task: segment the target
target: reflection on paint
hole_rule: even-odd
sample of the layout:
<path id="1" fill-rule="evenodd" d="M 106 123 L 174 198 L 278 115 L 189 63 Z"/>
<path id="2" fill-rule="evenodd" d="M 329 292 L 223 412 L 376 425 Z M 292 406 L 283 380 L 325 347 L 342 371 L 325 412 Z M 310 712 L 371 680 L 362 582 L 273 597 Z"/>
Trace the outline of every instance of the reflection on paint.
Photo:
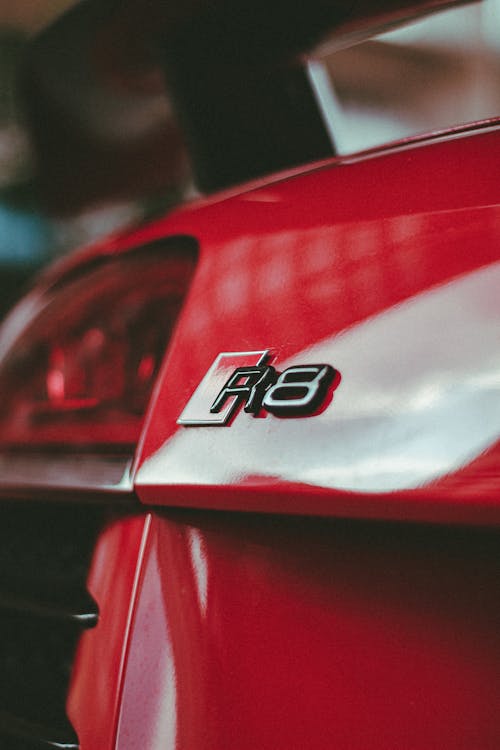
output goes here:
<path id="1" fill-rule="evenodd" d="M 204 545 L 204 540 L 200 532 L 195 528 L 190 528 L 188 532 L 190 554 L 194 580 L 195 582 L 200 612 L 204 617 L 206 615 L 208 595 L 208 572 L 206 551 Z"/>
<path id="2" fill-rule="evenodd" d="M 495 263 L 425 293 L 300 352 L 290 360 L 278 363 L 282 369 L 297 363 L 328 362 L 341 371 L 343 380 L 330 407 L 322 414 L 309 420 L 249 419 L 240 414 L 231 426 L 216 430 L 204 427 L 187 430 L 182 428 L 140 468 L 140 484 L 229 484 L 249 477 L 266 476 L 323 487 L 357 491 L 377 492 L 415 488 L 457 470 L 487 449 L 500 437 L 500 319 L 500 263 Z"/>
<path id="3" fill-rule="evenodd" d="M 164 604 L 164 596 L 157 551 L 153 547 L 146 562 L 144 578 L 142 582 L 140 603 L 136 612 L 128 656 L 116 745 L 117 750 L 137 750 L 142 747 L 151 750 L 174 750 L 177 746 L 177 678 L 169 624 Z"/>

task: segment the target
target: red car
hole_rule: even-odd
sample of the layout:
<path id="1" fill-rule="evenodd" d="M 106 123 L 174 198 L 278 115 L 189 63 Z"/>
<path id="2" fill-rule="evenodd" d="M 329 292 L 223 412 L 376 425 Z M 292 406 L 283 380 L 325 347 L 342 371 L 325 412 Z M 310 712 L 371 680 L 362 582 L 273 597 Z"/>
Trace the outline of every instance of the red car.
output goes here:
<path id="1" fill-rule="evenodd" d="M 375 98 L 354 106 L 352 41 L 441 3 L 339 5 L 313 0 L 304 8 L 275 1 L 267 11 L 258 3 L 155 10 L 169 82 L 189 141 L 195 172 L 208 193 L 161 218 L 74 254 L 46 272 L 4 323 L 0 337 L 1 385 L 0 748 L 15 750 L 49 747 L 88 750 L 497 750 L 500 743 L 500 391 L 500 119 L 493 117 L 378 144 Z M 425 108 L 434 82 L 439 92 L 469 80 L 469 71 L 441 52 L 381 39 L 356 59 L 365 79 L 382 70 L 382 99 L 389 80 L 404 104 L 412 65 Z M 365 124 L 372 147 L 347 154 L 354 126 L 335 131 L 342 97 Z M 464 56 L 491 72 L 491 54 L 478 58 L 469 46 Z M 329 31 L 331 41 L 311 57 L 303 57 Z M 398 112 L 379 132 L 405 125 Z M 129 3 L 128 23 L 146 14 Z M 397 79 L 394 59 L 405 61 L 405 77 Z"/>

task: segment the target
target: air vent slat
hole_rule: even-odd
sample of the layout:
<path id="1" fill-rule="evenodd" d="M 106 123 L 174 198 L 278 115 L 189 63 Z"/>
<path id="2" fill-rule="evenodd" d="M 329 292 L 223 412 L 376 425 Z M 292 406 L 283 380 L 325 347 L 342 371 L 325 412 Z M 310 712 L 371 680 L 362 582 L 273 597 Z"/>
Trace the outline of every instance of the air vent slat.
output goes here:
<path id="1" fill-rule="evenodd" d="M 71 623 L 84 628 L 94 627 L 97 623 L 98 619 L 98 613 L 97 608 L 90 598 L 84 606 L 70 606 L 48 601 L 30 599 L 15 595 L 5 594 L 0 589 L 0 618 L 2 612 L 37 618 L 48 618 L 54 620 Z"/>
<path id="2" fill-rule="evenodd" d="M 59 748 L 67 750 L 78 750 L 79 746 L 77 738 L 71 726 L 53 728 L 34 722 L 30 722 L 0 710 L 0 742 L 2 747 L 6 746 L 7 741 L 9 750 L 33 750 L 53 748 Z"/>
<path id="3" fill-rule="evenodd" d="M 78 739 L 67 719 L 65 705 L 75 650 L 84 629 L 95 626 L 98 620 L 98 608 L 85 587 L 91 558 L 96 539 L 105 522 L 106 509 L 72 504 L 17 502 L 0 503 L 0 750 L 35 750 L 53 748 L 77 749 Z"/>

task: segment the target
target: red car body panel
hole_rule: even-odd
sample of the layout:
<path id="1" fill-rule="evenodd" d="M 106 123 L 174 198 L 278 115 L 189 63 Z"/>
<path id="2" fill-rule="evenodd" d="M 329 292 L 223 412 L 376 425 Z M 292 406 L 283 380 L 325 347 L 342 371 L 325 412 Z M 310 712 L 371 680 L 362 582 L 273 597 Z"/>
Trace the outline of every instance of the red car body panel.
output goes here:
<path id="1" fill-rule="evenodd" d="M 500 516 L 500 457 L 494 399 L 498 394 L 500 190 L 497 175 L 500 141 L 497 130 L 408 147 L 349 163 L 327 165 L 310 172 L 186 208 L 99 251 L 121 251 L 162 236 L 189 233 L 200 243 L 199 263 L 153 398 L 132 476 L 142 503 L 167 506 L 110 527 L 98 543 L 89 586 L 101 609 L 101 624 L 81 639 L 67 709 L 85 750 L 199 750 L 403 748 L 407 750 L 497 748 L 500 737 L 498 710 L 500 675 L 499 595 L 500 565 L 497 529 L 377 522 L 373 518 L 498 524 Z M 343 360 L 331 359 L 343 378 L 324 414 L 292 420 L 256 419 L 242 412 L 226 427 L 182 427 L 175 422 L 216 356 L 223 351 L 249 351 L 275 347 L 277 365 L 317 361 L 314 349 L 326 341 Z M 341 406 L 353 425 L 344 435 L 354 461 L 394 446 L 412 456 L 412 429 L 427 442 L 434 430 L 433 451 L 451 462 L 437 475 L 416 478 L 414 466 L 398 488 L 345 489 L 318 479 L 342 446 L 334 421 Z M 341 393 L 361 372 L 367 391 L 362 406 L 369 419 L 342 404 Z M 250 475 L 242 467 L 263 440 L 266 446 L 259 470 Z M 364 452 L 358 437 L 365 428 L 372 432 Z M 459 452 L 464 433 L 472 438 L 466 455 Z M 192 479 L 178 480 L 176 462 Z M 211 512 L 221 508 L 267 514 Z M 402 419 L 400 432 L 392 430 L 390 419 Z M 316 514 L 366 519 L 312 518 Z M 428 418 L 415 427 L 413 414 Z M 490 411 L 494 428 L 486 430 Z"/>
<path id="2" fill-rule="evenodd" d="M 88 579 L 88 589 L 99 606 L 99 627 L 88 631 L 82 636 L 76 653 L 67 707 L 67 713 L 77 732 L 82 750 L 88 749 L 111 750 L 115 747 L 116 724 L 120 709 L 123 670 L 126 662 L 126 649 L 135 605 L 144 548 L 149 526 L 148 516 L 144 515 L 115 522 L 103 531 L 96 546 Z"/>
<path id="3" fill-rule="evenodd" d="M 500 745 L 500 324 L 500 122 L 499 118 L 289 170 L 188 204 L 158 220 L 112 236 L 53 265 L 7 321 L 0 337 L 0 355 L 13 364 L 3 392 L 18 389 L 20 409 L 3 409 L 20 430 L 16 439 L 0 429 L 1 494 L 5 503 L 28 501 L 22 527 L 39 501 L 41 512 L 26 569 L 48 558 L 47 591 L 18 585 L 25 599 L 0 586 L 0 609 L 7 623 L 28 620 L 28 629 L 7 629 L 22 663 L 24 633 L 35 634 L 43 616 L 46 641 L 33 651 L 43 693 L 48 672 L 66 677 L 75 654 L 65 711 L 66 681 L 59 695 L 61 726 L 45 727 L 33 719 L 44 712 L 8 717 L 0 706 L 0 742 L 10 732 L 18 748 L 44 745 L 91 750 L 497 750 Z M 446 0 L 322 0 L 309 4 L 185 1 L 126 2 L 103 9 L 88 2 L 61 20 L 62 57 L 74 45 L 82 76 L 90 61 L 134 90 L 162 65 L 177 120 L 167 126 L 175 150 L 183 119 L 198 184 L 203 185 L 204 158 L 214 155 L 237 167 L 227 136 L 235 135 L 247 176 L 261 173 L 259 129 L 238 140 L 248 121 L 281 88 L 281 73 L 331 27 L 337 45 L 449 4 Z M 185 425 L 178 420 L 219 355 L 232 352 L 234 364 L 267 351 L 276 370 L 322 363 L 336 369 L 335 386 L 315 414 L 283 418 L 262 411 L 255 417 L 240 408 L 226 425 Z M 79 537 L 88 517 L 77 514 L 67 538 L 46 533 L 56 503 L 95 504 L 99 515 L 87 549 Z M 138 313 L 129 326 L 109 326 L 109 286 L 92 285 L 92 269 L 115 281 L 119 258 L 135 252 L 123 287 L 117 286 L 112 315 L 123 324 L 129 311 L 121 289 L 131 287 Z M 84 120 L 91 111 L 76 86 L 75 95 L 47 112 L 58 122 L 49 140 L 47 181 L 61 160 L 59 135 L 83 102 Z M 251 86 L 232 120 L 233 97 L 247 81 L 257 93 L 272 66 L 275 80 L 256 111 Z M 149 324 L 165 333 L 150 360 L 133 358 Z M 171 286 L 148 317 L 140 302 L 153 300 L 158 261 Z M 124 376 L 146 362 L 144 400 L 137 404 Z M 76 395 L 98 384 L 88 402 L 68 399 L 66 362 L 75 365 Z M 75 602 L 56 589 L 72 565 L 79 574 Z M 77 544 L 93 553 L 86 589 Z M 231 175 L 216 160 L 211 185 L 231 184 Z M 58 621 L 73 629 L 68 651 L 59 650 Z M 204 105 L 216 124 L 202 151 L 196 139 L 208 125 Z M 63 170 L 50 193 L 64 197 L 65 173 L 74 182 L 74 169 Z M 79 343 L 94 325 L 98 336 L 83 358 Z M 50 359 L 58 337 L 72 342 L 61 359 Z M 185 275 L 167 270 L 175 256 L 189 262 Z M 154 248 L 151 279 L 136 273 Z M 67 198 L 86 196 L 98 170 Z M 135 168 L 117 138 L 125 176 Z M 163 171 L 155 164 L 142 164 L 135 178 Z M 299 116 L 297 141 L 312 145 Z M 279 119 L 267 160 L 283 131 Z M 126 431 L 120 417 L 133 414 L 133 429 Z M 5 660 L 15 672 L 6 638 Z M 83 148 L 84 171 L 94 172 Z M 105 96 L 96 78 L 96 102 Z M 146 415 L 142 410 L 156 381 Z"/>
<path id="4" fill-rule="evenodd" d="M 499 289 L 500 275 L 498 240 L 500 216 L 497 170 L 500 146 L 497 130 L 416 145 L 325 167 L 228 198 L 180 211 L 150 230 L 150 235 L 189 233 L 200 243 L 198 267 L 148 416 L 134 484 L 145 503 L 231 509 L 439 521 L 499 522 L 499 490 L 498 399 Z M 255 418 L 241 412 L 228 427 L 186 427 L 176 424 L 181 412 L 219 353 L 274 349 L 277 368 L 324 361 L 338 369 L 342 379 L 328 408 L 320 415 L 301 419 Z"/>
<path id="5" fill-rule="evenodd" d="M 92 659 L 87 659 L 88 640 L 80 649 L 69 707 L 83 750 L 112 747 L 118 750 L 211 750 L 292 748 L 355 750 L 395 747 L 407 750 L 445 747 L 449 750 L 499 747 L 498 702 L 500 698 L 499 561 L 497 533 L 468 529 L 234 514 L 181 513 L 172 511 L 153 516 L 145 545 L 133 617 L 127 640 L 121 642 L 126 659 L 120 672 L 114 652 L 121 620 L 113 630 L 107 624 L 114 604 L 124 607 L 114 596 L 102 605 L 104 623 L 92 635 Z M 108 552 L 112 563 L 116 548 L 110 536 L 97 555 Z M 137 580 L 132 568 L 126 567 L 115 579 Z M 121 697 L 117 723 L 116 702 L 109 706 L 118 684 Z M 119 679 L 110 680 L 110 665 Z M 116 729 L 116 745 L 110 741 Z"/>
<path id="6" fill-rule="evenodd" d="M 130 515 L 104 529 L 95 549 L 88 587 L 99 607 L 99 624 L 80 638 L 66 710 L 84 750 L 237 750 L 402 748 L 406 750 L 498 748 L 500 666 L 498 529 L 421 525 L 414 521 L 497 526 L 500 516 L 499 370 L 500 256 L 499 131 L 493 125 L 352 158 L 332 161 L 184 207 L 161 220 L 88 249 L 49 273 L 38 290 L 100 255 L 117 255 L 157 239 L 189 234 L 199 245 L 198 265 L 165 358 L 127 487 Z M 220 352 L 260 351 L 272 348 L 277 368 L 323 361 L 340 370 L 341 380 L 322 414 L 292 419 L 255 418 L 241 411 L 227 427 L 184 427 L 176 420 Z"/>

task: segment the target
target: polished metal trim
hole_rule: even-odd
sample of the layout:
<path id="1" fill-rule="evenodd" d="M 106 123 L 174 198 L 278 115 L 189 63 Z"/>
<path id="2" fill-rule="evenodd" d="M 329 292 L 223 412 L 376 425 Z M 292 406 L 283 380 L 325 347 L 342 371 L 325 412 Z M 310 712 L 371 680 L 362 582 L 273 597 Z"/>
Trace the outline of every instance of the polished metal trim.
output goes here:
<path id="1" fill-rule="evenodd" d="M 129 455 L 105 455 L 93 453 L 57 453 L 45 450 L 30 452 L 0 452 L 0 496 L 13 495 L 28 495 L 52 492 L 89 492 L 118 495 L 131 494 L 133 486 L 130 469 L 133 458 Z"/>
<path id="2" fill-rule="evenodd" d="M 218 393 L 239 362 L 243 365 L 264 365 L 272 354 L 272 349 L 263 350 L 240 352 L 223 352 L 218 355 L 194 392 L 177 420 L 177 424 L 185 426 L 223 426 L 227 424 L 236 407 L 236 403 L 230 403 L 218 413 L 210 413 L 210 407 Z"/>

